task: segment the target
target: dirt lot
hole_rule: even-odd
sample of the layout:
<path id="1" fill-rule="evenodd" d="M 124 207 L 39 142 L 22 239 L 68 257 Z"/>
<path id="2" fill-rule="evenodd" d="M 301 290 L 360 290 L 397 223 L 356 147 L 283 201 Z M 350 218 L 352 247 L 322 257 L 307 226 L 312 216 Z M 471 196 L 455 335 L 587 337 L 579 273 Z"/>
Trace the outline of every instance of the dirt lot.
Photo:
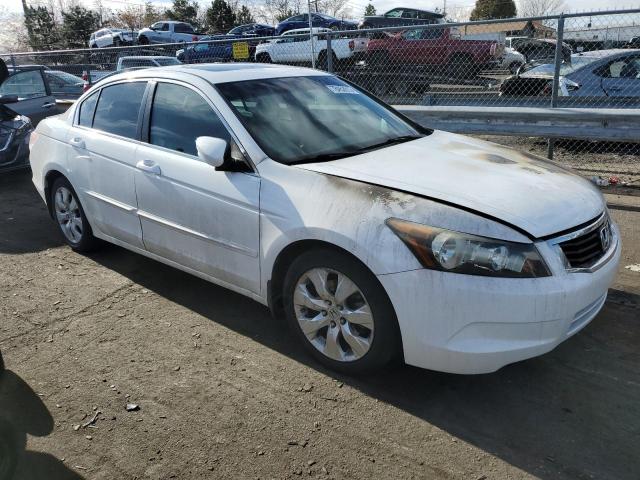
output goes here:
<path id="1" fill-rule="evenodd" d="M 488 479 L 518 478 L 639 479 L 640 473 L 640 274 L 623 267 L 640 261 L 640 210 L 633 207 L 611 211 L 622 228 L 625 247 L 620 274 L 602 313 L 582 332 L 545 356 L 507 367 L 492 375 L 456 376 L 406 367 L 369 378 L 346 378 L 325 370 L 308 358 L 280 320 L 270 318 L 267 309 L 243 297 L 117 247 L 109 247 L 89 257 L 75 254 L 63 244 L 25 172 L 0 176 L 0 345 L 9 369 L 0 382 L 0 430 L 6 440 L 4 452 L 0 441 L 0 476 L 3 480 L 2 462 L 18 461 L 16 479 L 253 478 L 299 478 Z M 127 412 L 126 403 L 139 404 L 139 411 Z"/>

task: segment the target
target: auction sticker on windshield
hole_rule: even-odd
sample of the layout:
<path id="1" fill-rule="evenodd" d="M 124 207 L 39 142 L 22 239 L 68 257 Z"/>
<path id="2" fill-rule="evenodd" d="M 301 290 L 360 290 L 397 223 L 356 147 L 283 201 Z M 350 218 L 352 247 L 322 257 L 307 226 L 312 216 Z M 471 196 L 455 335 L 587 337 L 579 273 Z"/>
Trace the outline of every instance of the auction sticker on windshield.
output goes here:
<path id="1" fill-rule="evenodd" d="M 325 86 L 333 92 L 333 93 L 340 94 L 359 94 L 359 92 L 354 88 L 350 86 L 346 85 L 327 85 Z"/>

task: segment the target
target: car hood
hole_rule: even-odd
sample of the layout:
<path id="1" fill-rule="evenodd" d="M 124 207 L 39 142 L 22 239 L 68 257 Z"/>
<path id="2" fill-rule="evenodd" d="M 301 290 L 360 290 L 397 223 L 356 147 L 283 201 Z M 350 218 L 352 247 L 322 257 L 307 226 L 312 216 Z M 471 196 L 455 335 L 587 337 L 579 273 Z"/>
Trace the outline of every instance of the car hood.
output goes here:
<path id="1" fill-rule="evenodd" d="M 602 195 L 590 182 L 572 172 L 542 158 L 495 144 L 436 130 L 434 133 L 421 139 L 330 162 L 296 165 L 304 169 L 378 185 L 423 196 L 471 210 L 514 226 L 536 238 L 545 237 L 587 222 L 601 214 L 605 207 Z"/>

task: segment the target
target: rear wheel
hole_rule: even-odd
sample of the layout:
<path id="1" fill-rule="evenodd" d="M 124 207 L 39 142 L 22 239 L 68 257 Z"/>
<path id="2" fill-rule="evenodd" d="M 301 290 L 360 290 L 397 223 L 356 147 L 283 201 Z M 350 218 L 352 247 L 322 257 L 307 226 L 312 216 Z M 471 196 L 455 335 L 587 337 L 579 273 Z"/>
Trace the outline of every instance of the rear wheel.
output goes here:
<path id="1" fill-rule="evenodd" d="M 116 37 L 114 40 L 114 47 L 119 47 L 121 46 L 121 42 L 120 38 Z"/>
<path id="2" fill-rule="evenodd" d="M 98 240 L 94 237 L 90 226 L 76 193 L 68 180 L 64 177 L 60 177 L 54 181 L 51 190 L 51 196 L 50 201 L 55 221 L 67 244 L 73 249 L 80 252 L 87 252 L 93 250 L 98 244 Z"/>
<path id="3" fill-rule="evenodd" d="M 309 352 L 320 362 L 330 368 L 347 373 L 362 373 L 382 368 L 398 358 L 400 342 L 395 313 L 387 294 L 375 276 L 363 265 L 348 254 L 328 249 L 318 249 L 305 252 L 292 262 L 284 282 L 284 304 L 288 321 Z"/>
<path id="4" fill-rule="evenodd" d="M 267 53 L 261 53 L 257 55 L 256 60 L 259 63 L 272 63 L 272 61 L 270 55 Z"/>

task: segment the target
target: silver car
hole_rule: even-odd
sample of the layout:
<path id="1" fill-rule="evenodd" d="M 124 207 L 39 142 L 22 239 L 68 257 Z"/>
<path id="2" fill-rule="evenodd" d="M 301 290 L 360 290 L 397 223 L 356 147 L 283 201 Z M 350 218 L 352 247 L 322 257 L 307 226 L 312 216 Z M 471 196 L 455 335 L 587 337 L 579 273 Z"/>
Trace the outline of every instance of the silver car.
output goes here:
<path id="1" fill-rule="evenodd" d="M 563 64 L 560 69 L 559 95 L 564 96 L 599 97 L 631 97 L 640 98 L 640 49 L 613 49 L 579 53 L 571 55 L 571 61 Z M 554 64 L 543 64 L 521 71 L 519 75 L 506 79 L 501 86 L 501 91 L 503 95 L 526 96 L 549 95 L 554 74 Z"/>

